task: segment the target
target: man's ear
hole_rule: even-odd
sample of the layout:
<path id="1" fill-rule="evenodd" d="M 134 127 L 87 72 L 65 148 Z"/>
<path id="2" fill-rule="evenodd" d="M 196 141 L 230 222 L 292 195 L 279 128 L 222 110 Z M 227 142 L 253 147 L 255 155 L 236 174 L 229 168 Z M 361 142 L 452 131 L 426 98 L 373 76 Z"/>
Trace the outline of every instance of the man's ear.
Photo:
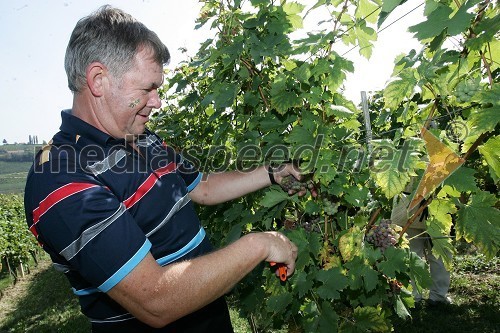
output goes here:
<path id="1" fill-rule="evenodd" d="M 99 97 L 103 95 L 103 84 L 104 84 L 103 80 L 106 75 L 106 69 L 103 63 L 95 62 L 90 64 L 87 68 L 86 73 L 86 78 L 88 87 L 91 92 L 95 97 Z"/>

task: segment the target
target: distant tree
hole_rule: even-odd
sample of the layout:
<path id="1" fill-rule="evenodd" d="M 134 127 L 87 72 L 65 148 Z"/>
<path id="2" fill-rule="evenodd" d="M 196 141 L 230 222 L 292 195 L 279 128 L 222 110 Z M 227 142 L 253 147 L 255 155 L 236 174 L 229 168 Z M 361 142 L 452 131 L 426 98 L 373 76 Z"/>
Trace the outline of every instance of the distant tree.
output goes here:
<path id="1" fill-rule="evenodd" d="M 3 139 L 3 144 L 8 144 L 7 140 L 5 139 Z"/>

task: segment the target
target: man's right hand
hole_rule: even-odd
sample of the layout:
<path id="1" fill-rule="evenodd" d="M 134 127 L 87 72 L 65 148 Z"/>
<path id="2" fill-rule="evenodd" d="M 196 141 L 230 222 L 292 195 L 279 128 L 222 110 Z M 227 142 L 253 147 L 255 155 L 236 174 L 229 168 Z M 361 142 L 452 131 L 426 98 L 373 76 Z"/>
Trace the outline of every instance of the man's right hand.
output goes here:
<path id="1" fill-rule="evenodd" d="M 287 237 L 280 233 L 276 232 L 264 232 L 255 235 L 260 235 L 265 243 L 268 247 L 268 253 L 265 262 L 272 262 L 286 265 L 287 271 L 287 276 L 292 275 L 295 269 L 295 264 L 298 253 L 298 249 L 296 245 L 287 238 Z"/>

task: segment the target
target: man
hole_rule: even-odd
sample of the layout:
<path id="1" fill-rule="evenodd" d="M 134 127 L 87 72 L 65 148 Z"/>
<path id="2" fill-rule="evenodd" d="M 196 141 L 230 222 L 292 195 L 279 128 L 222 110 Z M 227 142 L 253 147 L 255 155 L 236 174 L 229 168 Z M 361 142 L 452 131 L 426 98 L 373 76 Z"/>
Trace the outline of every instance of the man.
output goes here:
<path id="1" fill-rule="evenodd" d="M 71 36 L 66 52 L 65 65 L 69 87 L 74 93 L 73 108 L 62 112 L 62 125 L 50 144 L 38 153 L 27 181 L 25 199 L 27 221 L 30 229 L 53 261 L 55 267 L 65 273 L 80 301 L 82 312 L 91 319 L 93 332 L 233 332 L 223 295 L 262 261 L 282 263 L 290 276 L 294 270 L 298 247 L 280 233 L 268 232 L 248 234 L 224 248 L 214 251 L 196 215 L 192 202 L 208 205 L 224 202 L 281 181 L 286 175 L 301 176 L 290 164 L 276 170 L 261 167 L 247 173 L 233 172 L 203 175 L 145 127 L 152 110 L 161 106 L 157 90 L 163 83 L 163 65 L 169 61 L 168 50 L 154 33 L 122 11 L 106 6 L 78 22 Z"/>
<path id="2" fill-rule="evenodd" d="M 420 257 L 428 262 L 432 281 L 429 291 L 429 295 L 426 303 L 431 306 L 442 305 L 447 305 L 452 303 L 451 299 L 448 295 L 448 291 L 450 286 L 450 273 L 446 268 L 442 259 L 434 256 L 432 252 L 432 242 L 426 231 L 426 221 L 428 214 L 427 207 L 412 223 L 409 227 L 406 232 L 410 241 L 410 249 Z M 405 226 L 409 218 L 407 209 L 410 203 L 411 193 L 414 189 L 414 182 L 413 178 L 400 196 L 394 197 L 393 206 L 391 217 L 392 222 L 403 227 Z M 413 294 L 416 304 L 423 302 L 423 297 L 413 282 Z M 410 213 L 412 214 L 419 208 L 416 208 Z"/>

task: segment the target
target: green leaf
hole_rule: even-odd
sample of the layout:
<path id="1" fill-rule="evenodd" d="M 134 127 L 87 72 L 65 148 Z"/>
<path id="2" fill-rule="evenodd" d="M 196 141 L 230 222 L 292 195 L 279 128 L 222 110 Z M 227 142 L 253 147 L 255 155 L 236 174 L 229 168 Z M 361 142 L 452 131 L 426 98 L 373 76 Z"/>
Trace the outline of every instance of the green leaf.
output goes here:
<path id="1" fill-rule="evenodd" d="M 418 166 L 418 159 L 412 158 L 412 154 L 406 148 L 402 149 L 397 149 L 389 140 L 376 140 L 372 141 L 374 146 L 373 153 L 373 166 L 370 171 L 373 178 L 384 194 L 387 198 L 391 198 L 402 191 L 410 180 L 410 176 Z"/>
<path id="2" fill-rule="evenodd" d="M 223 108 L 232 106 L 233 102 L 236 97 L 236 94 L 240 87 L 236 84 L 228 83 L 220 83 L 214 87 L 213 100 L 216 108 Z"/>
<path id="3" fill-rule="evenodd" d="M 292 15 L 299 14 L 302 12 L 305 7 L 305 6 L 297 2 L 286 2 L 282 7 L 283 11 L 288 15 Z"/>
<path id="4" fill-rule="evenodd" d="M 473 169 L 462 166 L 454 172 L 444 181 L 444 185 L 448 185 L 452 187 L 456 190 L 460 192 L 470 192 L 470 191 L 474 192 L 478 190 L 477 184 L 476 183 L 476 179 L 474 175 L 477 171 Z"/>
<path id="5" fill-rule="evenodd" d="M 363 259 L 359 258 L 355 258 L 355 259 L 346 263 L 345 266 L 349 270 L 348 275 L 350 280 L 350 284 L 349 286 L 350 290 L 354 290 L 362 288 L 368 293 L 375 289 L 379 282 L 379 273 L 371 267 L 371 265 L 366 264 Z"/>
<path id="6" fill-rule="evenodd" d="M 490 103 L 495 106 L 500 106 L 500 85 L 496 84 L 490 89 L 481 91 L 480 96 L 482 103 Z"/>
<path id="7" fill-rule="evenodd" d="M 478 148 L 481 154 L 488 164 L 491 173 L 493 177 L 500 178 L 500 136 L 495 136 L 490 138 L 487 142 Z"/>
<path id="8" fill-rule="evenodd" d="M 295 126 L 289 135 L 286 140 L 286 142 L 294 144 L 298 146 L 299 145 L 309 145 L 310 143 L 315 141 L 314 134 L 314 132 L 311 132 L 310 129 L 301 125 L 297 125 L 299 126 Z"/>
<path id="9" fill-rule="evenodd" d="M 301 100 L 296 93 L 290 90 L 287 84 L 288 77 L 284 74 L 279 74 L 274 80 L 271 85 L 271 89 L 270 93 L 271 97 L 271 103 L 274 108 L 281 114 L 285 114 L 290 108 L 298 106 L 301 104 Z"/>
<path id="10" fill-rule="evenodd" d="M 299 81 L 304 82 L 308 82 L 308 81 L 312 74 L 311 71 L 310 67 L 308 63 L 303 63 L 301 66 L 293 70 L 293 72 L 295 76 Z"/>
<path id="11" fill-rule="evenodd" d="M 243 227 L 243 223 L 239 223 L 234 225 L 233 226 L 230 231 L 229 231 L 225 237 L 225 243 L 228 244 L 229 244 L 235 241 L 240 238 L 242 231 Z"/>
<path id="12" fill-rule="evenodd" d="M 408 0 L 384 0 L 382 5 L 381 12 L 380 12 L 377 24 L 377 28 L 380 30 L 381 27 L 387 18 L 393 11 L 396 8 L 401 4 L 406 2 Z"/>
<path id="13" fill-rule="evenodd" d="M 284 293 L 282 294 L 276 295 L 272 295 L 267 299 L 266 304 L 268 311 L 274 313 L 280 313 L 284 311 L 292 301 L 293 299 L 292 294 L 290 293 Z"/>
<path id="14" fill-rule="evenodd" d="M 470 135 L 476 135 L 481 134 L 487 132 L 494 131 L 495 128 L 500 121 L 500 116 L 499 118 L 500 110 L 500 106 L 494 106 L 489 108 L 483 109 L 478 108 L 473 110 L 471 115 L 468 120 L 469 126 L 472 132 Z"/>
<path id="15" fill-rule="evenodd" d="M 364 19 L 368 22 L 371 23 L 375 23 L 377 20 L 377 15 L 373 15 L 380 7 L 377 2 L 376 2 L 372 0 L 360 0 L 358 5 L 356 6 L 355 17 L 359 19 Z"/>
<path id="16" fill-rule="evenodd" d="M 318 333 L 333 333 L 337 332 L 338 323 L 339 317 L 330 303 L 326 301 L 324 301 L 321 306 L 321 313 L 319 321 Z"/>
<path id="17" fill-rule="evenodd" d="M 369 199 L 370 197 L 370 192 L 368 187 L 364 187 L 352 186 L 348 188 L 347 188 L 345 192 L 346 193 L 345 197 L 344 197 L 346 201 L 355 207 L 364 207 Z"/>
<path id="18" fill-rule="evenodd" d="M 321 207 L 314 201 L 313 200 L 309 200 L 305 203 L 304 212 L 304 213 L 312 215 L 316 215 L 321 212 Z"/>
<path id="19" fill-rule="evenodd" d="M 455 249 L 450 238 L 444 238 L 450 235 L 451 228 L 453 223 L 451 214 L 455 214 L 457 210 L 455 205 L 450 200 L 435 198 L 429 206 L 429 217 L 426 222 L 427 232 L 432 239 L 433 248 L 432 249 L 433 254 L 438 258 L 442 258 L 445 265 L 449 271 L 452 267 L 452 257 L 455 253 Z"/>
<path id="20" fill-rule="evenodd" d="M 430 203 L 429 208 L 429 215 L 435 219 L 431 222 L 426 222 L 427 226 L 436 225 L 436 230 L 438 230 L 443 234 L 449 234 L 452 226 L 452 218 L 451 214 L 455 214 L 457 210 L 455 205 L 449 200 L 436 198 Z"/>
<path id="21" fill-rule="evenodd" d="M 401 102 L 412 97 L 414 92 L 414 89 L 417 83 L 415 76 L 415 70 L 411 68 L 407 68 L 402 70 L 398 77 L 394 80 L 390 82 L 384 90 L 383 93 L 385 103 L 385 107 L 393 109 L 397 108 Z"/>
<path id="22" fill-rule="evenodd" d="M 379 279 L 378 272 L 369 266 L 363 266 L 362 273 L 364 285 L 366 292 L 370 292 L 375 289 L 379 282 Z"/>
<path id="23" fill-rule="evenodd" d="M 289 22 L 294 29 L 299 29 L 303 28 L 303 21 L 301 16 L 297 15 L 290 15 L 288 16 L 287 17 Z"/>
<path id="24" fill-rule="evenodd" d="M 354 112 L 343 106 L 337 105 L 331 105 L 330 107 L 325 109 L 325 111 L 326 115 L 331 116 L 335 116 L 341 118 L 351 118 L 355 115 Z"/>
<path id="25" fill-rule="evenodd" d="M 454 36 L 466 30 L 470 25 L 475 14 L 469 12 L 469 9 L 481 0 L 469 0 L 462 4 L 453 15 L 453 9 L 446 4 L 441 2 L 439 4 L 434 3 L 432 12 L 429 13 L 426 21 L 420 23 L 409 28 L 409 32 L 414 32 L 417 39 L 422 40 L 435 37 L 441 34 L 443 30 L 447 29 L 449 35 Z"/>
<path id="26" fill-rule="evenodd" d="M 390 278 L 396 278 L 396 272 L 402 272 L 406 271 L 407 266 L 406 265 L 406 257 L 405 250 L 393 247 L 389 247 L 384 251 L 384 255 L 386 258 L 386 260 L 377 264 L 379 270 Z"/>
<path id="27" fill-rule="evenodd" d="M 290 108 L 297 107 L 301 105 L 301 100 L 295 92 L 283 90 L 279 91 L 272 95 L 271 100 L 272 105 L 276 108 L 276 111 L 282 115 L 286 113 Z"/>
<path id="28" fill-rule="evenodd" d="M 467 29 L 471 24 L 471 22 L 475 15 L 475 13 L 468 11 L 471 7 L 480 2 L 480 0 L 468 0 L 460 6 L 458 10 L 448 22 L 448 33 L 452 36 L 458 35 Z"/>
<path id="29" fill-rule="evenodd" d="M 282 129 L 284 126 L 283 122 L 282 122 L 276 117 L 266 117 L 260 121 L 259 124 L 261 130 L 267 132 Z"/>
<path id="30" fill-rule="evenodd" d="M 392 11 L 400 5 L 406 2 L 406 0 L 384 0 L 382 6 L 382 11 L 388 13 L 392 12 Z"/>
<path id="31" fill-rule="evenodd" d="M 281 190 L 278 186 L 274 186 L 269 189 L 265 194 L 261 201 L 260 200 L 260 205 L 267 208 L 270 208 L 284 201 L 288 200 L 292 199 L 291 198 L 288 194 Z"/>
<path id="32" fill-rule="evenodd" d="M 317 273 L 317 279 L 323 283 L 317 290 L 318 295 L 323 299 L 328 300 L 334 300 L 340 298 L 340 291 L 341 291 L 348 286 L 348 280 L 346 276 L 344 276 L 339 268 L 334 268 L 327 270 L 322 270 Z"/>
<path id="33" fill-rule="evenodd" d="M 370 58 L 372 53 L 373 45 L 372 41 L 376 41 L 377 37 L 376 31 L 372 28 L 365 25 L 365 22 L 363 22 L 355 27 L 355 32 L 358 42 L 360 55 L 361 55 L 368 59 Z"/>
<path id="34" fill-rule="evenodd" d="M 296 272 L 296 276 L 294 279 L 294 289 L 298 294 L 301 298 L 312 288 L 314 284 L 313 279 L 309 277 L 307 273 L 303 271 L 298 271 L 300 272 Z"/>
<path id="35" fill-rule="evenodd" d="M 426 288 L 430 287 L 432 283 L 432 279 L 426 262 L 415 253 L 408 250 L 409 252 L 409 266 L 408 264 L 410 278 L 416 283 L 417 289 L 421 294 L 422 288 Z"/>
<path id="36" fill-rule="evenodd" d="M 395 298 L 395 300 L 394 309 L 396 313 L 400 318 L 405 319 L 409 318 L 411 316 L 408 310 L 399 295 L 398 294 Z"/>
<path id="37" fill-rule="evenodd" d="M 348 321 L 344 321 L 341 326 L 340 332 L 391 332 L 391 327 L 387 320 L 382 312 L 381 308 L 369 307 L 358 307 L 354 309 L 353 322 Z"/>
<path id="38" fill-rule="evenodd" d="M 427 233 L 432 239 L 432 252 L 436 258 L 441 258 L 447 270 L 451 271 L 453 264 L 452 258 L 456 251 L 451 239 L 452 238 L 442 238 L 449 235 L 447 232 L 445 235 L 439 227 L 439 222 L 435 223 L 436 222 L 435 218 L 431 218 L 426 221 L 430 224 L 427 228 Z M 451 221 L 451 215 L 450 217 L 450 223 Z"/>
<path id="39" fill-rule="evenodd" d="M 440 4 L 433 12 L 429 14 L 426 21 L 420 23 L 413 26 L 409 27 L 408 31 L 415 33 L 415 37 L 419 40 L 423 40 L 437 36 L 447 27 L 448 23 L 449 17 L 453 11 L 451 8 L 444 4 Z"/>
<path id="40" fill-rule="evenodd" d="M 308 265 L 309 265 L 312 259 L 311 255 L 315 256 L 319 252 L 320 244 L 320 239 L 319 234 L 315 233 L 308 233 L 302 228 L 300 228 L 287 233 L 288 238 L 298 247 L 298 254 L 296 262 L 296 270 L 300 271 L 304 269 Z"/>
<path id="41" fill-rule="evenodd" d="M 487 17 L 483 18 L 474 28 L 475 37 L 467 39 L 465 43 L 466 47 L 470 50 L 479 51 L 483 48 L 486 43 L 490 43 L 488 50 L 489 55 L 486 55 L 487 58 L 494 59 L 498 59 L 499 45 L 499 41 L 494 37 L 500 29 L 500 16 L 496 16 L 491 18 Z"/>
<path id="42" fill-rule="evenodd" d="M 467 204 L 463 204 L 459 203 L 460 207 L 457 216 L 456 230 L 458 239 L 464 238 L 468 242 L 473 242 L 488 258 L 492 258 L 497 255 L 500 244 L 500 213 L 498 209 L 494 207 L 498 201 L 495 195 L 482 191 L 472 196 Z"/>

